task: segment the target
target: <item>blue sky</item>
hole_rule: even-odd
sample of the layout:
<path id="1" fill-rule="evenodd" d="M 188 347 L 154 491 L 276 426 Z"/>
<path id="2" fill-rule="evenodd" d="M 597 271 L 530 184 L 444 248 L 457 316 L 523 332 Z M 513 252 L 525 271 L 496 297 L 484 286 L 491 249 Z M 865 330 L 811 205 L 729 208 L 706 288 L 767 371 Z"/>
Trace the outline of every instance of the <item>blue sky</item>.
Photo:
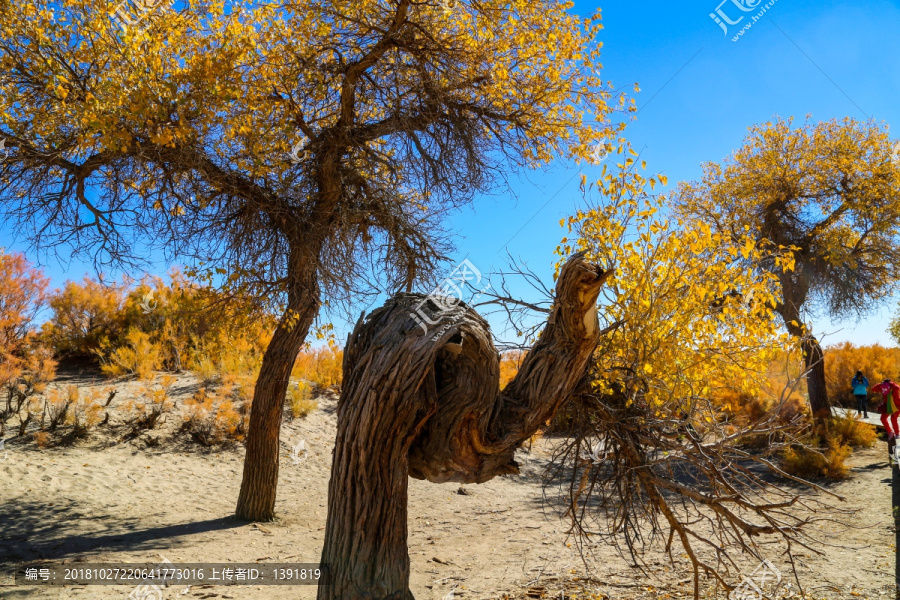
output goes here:
<path id="1" fill-rule="evenodd" d="M 688 0 L 681 2 L 616 2 L 602 3 L 604 28 L 598 39 L 603 42 L 601 77 L 624 89 L 639 83 L 637 120 L 629 123 L 625 134 L 653 172 L 665 172 L 671 184 L 699 178 L 702 161 L 719 161 L 740 146 L 749 125 L 780 116 L 823 120 L 848 116 L 891 124 L 900 122 L 900 3 L 875 1 L 862 2 L 777 0 L 735 43 L 731 39 L 767 2 L 753 0 Z M 581 200 L 577 174 L 600 175 L 598 166 L 555 164 L 545 171 L 527 173 L 512 180 L 514 194 L 485 196 L 450 220 L 451 229 L 457 232 L 457 260 L 466 257 L 484 273 L 503 267 L 507 250 L 550 281 L 555 248 L 564 233 L 557 223 Z M 877 312 L 860 322 L 831 323 L 827 318 L 814 320 L 814 330 L 827 344 L 845 341 L 894 345 L 885 331 L 897 305 L 898 295 Z M 50 260 L 43 265 L 55 286 L 93 271 L 90 266 L 74 261 L 67 265 Z M 727 36 L 709 15 L 718 8 L 733 21 L 746 14 L 739 24 L 730 27 Z M 586 16 L 597 8 L 597 3 L 579 1 L 573 10 Z M 756 5 L 756 10 L 744 13 L 733 2 Z M 13 249 L 25 249 L 21 242 L 0 242 Z M 335 322 L 342 340 L 348 325 Z M 900 137 L 896 127 L 892 137 Z"/>
<path id="2" fill-rule="evenodd" d="M 735 43 L 730 39 L 749 19 L 730 27 L 727 37 L 711 17 L 720 0 L 693 0 L 681 2 L 603 2 L 602 77 L 618 86 L 639 82 L 641 92 L 635 97 L 640 112 L 624 133 L 652 171 L 666 173 L 670 184 L 700 178 L 702 161 L 720 161 L 740 146 L 749 126 L 780 116 L 824 120 L 848 116 L 896 125 L 891 137 L 900 137 L 900 34 L 900 7 L 899 3 L 777 0 Z M 531 173 L 514 186 L 518 198 L 486 198 L 452 221 L 459 234 L 460 259 L 465 256 L 482 271 L 502 267 L 506 241 L 521 230 L 508 244 L 509 251 L 539 273 L 552 273 L 553 251 L 564 234 L 557 222 L 572 212 L 580 197 L 577 174 L 599 175 L 599 167 L 559 165 L 547 173 Z M 828 344 L 845 341 L 894 345 L 885 329 L 896 308 L 898 295 L 865 320 L 836 323 L 822 317 L 813 321 L 814 329 Z M 740 14 L 755 15 L 768 2 L 760 2 L 757 10 L 744 14 L 729 0 L 720 9 L 734 22 Z M 575 11 L 587 15 L 598 6 L 592 2 L 576 2 Z"/>

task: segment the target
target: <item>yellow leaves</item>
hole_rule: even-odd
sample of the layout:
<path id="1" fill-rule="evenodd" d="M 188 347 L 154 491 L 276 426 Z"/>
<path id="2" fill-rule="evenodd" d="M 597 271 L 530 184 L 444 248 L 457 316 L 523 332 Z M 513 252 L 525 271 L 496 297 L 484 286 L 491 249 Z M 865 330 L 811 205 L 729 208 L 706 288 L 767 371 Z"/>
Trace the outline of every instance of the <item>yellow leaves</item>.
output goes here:
<path id="1" fill-rule="evenodd" d="M 769 287 L 775 283 L 767 277 L 753 272 L 731 258 L 745 253 L 752 257 L 759 250 L 745 239 L 735 243 L 711 230 L 710 226 L 688 219 L 660 219 L 655 216 L 668 208 L 664 197 L 656 198 L 645 195 L 646 186 L 653 186 L 654 180 L 632 172 L 615 174 L 611 181 L 599 183 L 598 193 L 604 201 L 569 218 L 569 225 L 578 236 L 573 250 L 588 250 L 590 254 L 616 266 L 616 273 L 605 290 L 600 310 L 601 322 L 607 325 L 620 320 L 625 323 L 604 338 L 597 359 L 597 373 L 633 374 L 634 379 L 653 380 L 652 385 L 637 385 L 647 402 L 665 412 L 671 404 L 711 394 L 713 380 L 724 377 L 747 382 L 752 388 L 756 369 L 761 369 L 767 349 L 778 340 L 777 324 L 770 310 L 760 310 L 760 303 L 771 297 Z M 596 390 L 611 390 L 612 381 L 601 380 L 593 383 Z M 743 297 L 758 298 L 752 306 Z"/>

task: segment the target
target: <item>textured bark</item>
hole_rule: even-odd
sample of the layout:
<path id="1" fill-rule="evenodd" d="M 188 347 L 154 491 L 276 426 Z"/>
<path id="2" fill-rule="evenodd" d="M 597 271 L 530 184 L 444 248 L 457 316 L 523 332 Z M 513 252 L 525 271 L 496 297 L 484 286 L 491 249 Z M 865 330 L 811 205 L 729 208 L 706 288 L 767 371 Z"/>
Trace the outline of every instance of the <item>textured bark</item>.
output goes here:
<path id="1" fill-rule="evenodd" d="M 247 437 L 243 476 L 236 512 L 238 518 L 251 521 L 270 521 L 274 519 L 279 463 L 279 438 L 285 398 L 291 370 L 318 310 L 319 304 L 319 289 L 313 274 L 307 268 L 306 277 L 294 285 L 289 293 L 288 307 L 264 354 L 258 378 L 255 386 Z"/>
<path id="2" fill-rule="evenodd" d="M 809 288 L 808 278 L 802 277 L 802 269 L 798 268 L 795 274 L 783 273 L 780 278 L 784 298 L 783 303 L 776 307 L 782 318 L 789 333 L 799 339 L 803 354 L 806 373 L 807 388 L 811 412 L 817 418 L 822 419 L 831 415 L 825 376 L 824 354 L 818 341 L 802 324 L 800 308 L 806 300 Z"/>
<path id="3" fill-rule="evenodd" d="M 442 312 L 439 303 L 416 294 L 399 294 L 357 324 L 345 350 L 343 387 L 338 409 L 338 428 L 329 492 L 329 506 L 322 562 L 330 567 L 332 585 L 319 587 L 318 600 L 361 598 L 409 600 L 409 560 L 407 546 L 407 476 L 439 482 L 481 483 L 501 474 L 519 472 L 513 457 L 516 449 L 552 417 L 582 377 L 600 335 L 595 302 L 607 274 L 575 254 L 563 267 L 557 287 L 555 304 L 541 337 L 528 355 L 515 379 L 500 393 L 499 388 L 499 355 L 493 345 L 488 325 L 475 311 L 460 302 L 454 311 Z M 411 315 L 421 302 L 428 322 L 438 323 L 426 332 Z"/>
<path id="4" fill-rule="evenodd" d="M 818 418 L 823 418 L 831 415 L 831 411 L 827 393 L 823 350 L 815 337 L 809 335 L 801 341 L 807 375 L 807 387 L 811 411 Z"/>

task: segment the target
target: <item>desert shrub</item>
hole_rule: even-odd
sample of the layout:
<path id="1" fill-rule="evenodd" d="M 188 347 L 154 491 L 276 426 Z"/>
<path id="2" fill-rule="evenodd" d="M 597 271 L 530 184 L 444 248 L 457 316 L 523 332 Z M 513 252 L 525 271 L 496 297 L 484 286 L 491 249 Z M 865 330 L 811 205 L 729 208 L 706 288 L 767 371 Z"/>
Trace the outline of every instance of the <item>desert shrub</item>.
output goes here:
<path id="1" fill-rule="evenodd" d="M 881 381 L 885 378 L 897 378 L 900 371 L 900 348 L 887 348 L 877 345 L 858 347 L 849 342 L 825 348 L 825 359 L 826 381 L 829 397 L 833 403 L 855 408 L 856 404 L 850 383 L 857 370 L 861 370 L 868 379 L 871 385 Z"/>
<path id="2" fill-rule="evenodd" d="M 846 478 L 849 470 L 845 462 L 853 450 L 847 445 L 842 445 L 837 438 L 827 440 L 825 448 L 803 445 L 793 445 L 785 448 L 782 459 L 782 467 L 786 472 L 805 479 L 812 478 L 825 478 L 838 480 Z"/>
<path id="3" fill-rule="evenodd" d="M 166 283 L 162 278 L 148 276 L 137 282 L 127 280 L 112 287 L 87 278 L 81 283 L 70 282 L 51 298 L 52 318 L 45 326 L 43 335 L 60 355 L 92 356 L 99 359 L 106 374 L 116 376 L 134 372 L 146 378 L 155 370 L 179 371 L 186 367 L 202 372 L 201 377 L 207 384 L 220 380 L 223 374 L 242 375 L 257 368 L 275 325 L 274 318 L 253 299 L 238 293 L 225 293 L 184 275 L 174 270 Z M 140 342 L 142 350 L 150 349 L 149 353 L 136 352 L 136 342 Z M 146 365 L 139 362 L 144 356 Z"/>
<path id="4" fill-rule="evenodd" d="M 100 393 L 94 389 L 87 397 L 83 395 L 77 386 L 69 385 L 64 390 L 56 389 L 50 390 L 45 399 L 42 415 L 46 415 L 48 420 L 47 430 L 52 431 L 65 424 L 72 426 L 71 434 L 75 437 L 82 437 L 101 421 L 100 415 L 103 411 L 103 406 L 100 400 Z M 41 426 L 43 430 L 44 422 L 42 418 Z"/>
<path id="5" fill-rule="evenodd" d="M 124 344 L 108 352 L 102 349 L 96 353 L 101 361 L 101 371 L 109 377 L 116 377 L 128 374 L 134 374 L 140 379 L 150 379 L 161 364 L 161 351 L 159 345 L 151 340 L 149 335 L 137 329 L 131 328 L 125 337 Z"/>
<path id="6" fill-rule="evenodd" d="M 92 390 L 89 396 L 82 395 L 77 387 L 73 385 L 66 389 L 71 402 L 66 422 L 72 426 L 72 436 L 77 437 L 83 437 L 94 427 L 101 422 L 101 415 L 103 411 L 103 407 L 100 401 L 100 393 L 96 390 Z"/>
<path id="7" fill-rule="evenodd" d="M 877 433 L 875 427 L 850 415 L 846 415 L 842 417 L 830 417 L 824 424 L 819 426 L 819 435 L 827 439 L 836 439 L 839 444 L 855 448 L 862 447 L 870 447 L 877 441 Z"/>
<path id="8" fill-rule="evenodd" d="M 47 432 L 43 431 L 38 431 L 33 434 L 32 438 L 36 445 L 40 448 L 46 448 L 49 444 L 50 436 Z"/>
<path id="9" fill-rule="evenodd" d="M 31 400 L 43 391 L 46 385 L 55 375 L 56 364 L 47 348 L 42 345 L 34 332 L 33 324 L 36 314 L 45 306 L 47 281 L 39 270 L 34 269 L 21 254 L 8 254 L 0 249 L 0 403 L 0 430 L 14 414 L 19 417 L 19 430 L 23 433 L 33 415 L 27 409 Z"/>
<path id="10" fill-rule="evenodd" d="M 141 389 L 138 397 L 130 401 L 125 405 L 125 409 L 129 414 L 129 419 L 136 429 L 152 429 L 164 419 L 164 415 L 174 409 L 174 403 L 169 397 L 169 392 L 175 381 L 174 377 L 166 375 L 157 384 L 145 384 Z"/>
<path id="11" fill-rule="evenodd" d="M 326 345 L 316 348 L 306 347 L 298 356 L 292 370 L 292 376 L 309 382 L 323 388 L 340 385 L 342 374 L 343 350 L 333 340 L 329 339 Z"/>
<path id="12" fill-rule="evenodd" d="M 185 402 L 185 411 L 182 429 L 191 435 L 193 439 L 202 445 L 208 447 L 243 440 L 246 430 L 246 418 L 221 389 L 218 393 L 211 392 L 204 387 Z"/>
<path id="13" fill-rule="evenodd" d="M 33 404 L 45 390 L 47 385 L 55 376 L 57 362 L 52 359 L 50 350 L 40 345 L 31 346 L 30 343 L 19 356 L 9 356 L 0 359 L 0 393 L 5 400 L 5 406 L 0 414 L 0 422 L 5 423 L 12 415 L 18 415 L 20 435 L 24 434 L 26 428 L 35 415 Z"/>
<path id="14" fill-rule="evenodd" d="M 50 297 L 49 304 L 52 312 L 49 321 L 44 324 L 42 334 L 52 348 L 61 356 L 75 356 L 83 358 L 93 358 L 101 348 L 113 345 L 126 333 L 125 315 L 122 310 L 124 302 L 124 283 L 109 285 L 86 276 L 82 282 L 67 282 L 65 286 Z"/>
<path id="15" fill-rule="evenodd" d="M 47 429 L 52 432 L 65 422 L 73 400 L 72 395 L 69 391 L 65 391 L 58 389 L 54 389 L 49 391 L 45 399 L 44 412 L 47 419 Z M 44 424 L 42 421 L 41 425 L 42 429 Z M 75 388 L 76 393 L 78 388 Z"/>
<path id="16" fill-rule="evenodd" d="M 34 318 L 43 306 L 46 299 L 47 280 L 39 270 L 33 268 L 21 254 L 9 254 L 0 249 L 0 352 L 16 355 L 26 341 L 31 331 Z"/>
<path id="17" fill-rule="evenodd" d="M 312 399 L 312 395 L 313 389 L 309 382 L 301 380 L 296 386 L 290 385 L 288 391 L 288 397 L 293 418 L 304 418 L 310 413 L 318 407 L 318 403 Z"/>

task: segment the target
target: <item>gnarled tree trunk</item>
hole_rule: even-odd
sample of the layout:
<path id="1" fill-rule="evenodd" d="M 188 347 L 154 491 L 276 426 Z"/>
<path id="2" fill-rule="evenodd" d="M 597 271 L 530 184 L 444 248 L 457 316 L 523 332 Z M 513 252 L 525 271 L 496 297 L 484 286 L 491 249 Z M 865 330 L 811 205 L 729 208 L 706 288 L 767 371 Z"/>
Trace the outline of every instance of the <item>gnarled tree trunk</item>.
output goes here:
<path id="1" fill-rule="evenodd" d="M 357 324 L 345 348 L 342 392 L 338 407 L 338 428 L 329 491 L 329 505 L 322 562 L 330 567 L 331 585 L 319 587 L 318 600 L 367 598 L 409 600 L 409 559 L 407 545 L 407 476 L 439 482 L 481 483 L 501 474 L 517 473 L 514 451 L 552 417 L 582 377 L 600 334 L 595 302 L 607 274 L 577 254 L 564 265 L 557 285 L 556 302 L 541 337 L 526 357 L 515 379 L 500 393 L 499 388 L 499 355 L 492 343 L 488 325 L 474 310 L 460 303 L 453 312 L 441 312 L 439 304 L 421 295 L 399 294 Z M 428 322 L 440 322 L 426 332 L 411 315 L 418 308 L 428 313 Z"/>

